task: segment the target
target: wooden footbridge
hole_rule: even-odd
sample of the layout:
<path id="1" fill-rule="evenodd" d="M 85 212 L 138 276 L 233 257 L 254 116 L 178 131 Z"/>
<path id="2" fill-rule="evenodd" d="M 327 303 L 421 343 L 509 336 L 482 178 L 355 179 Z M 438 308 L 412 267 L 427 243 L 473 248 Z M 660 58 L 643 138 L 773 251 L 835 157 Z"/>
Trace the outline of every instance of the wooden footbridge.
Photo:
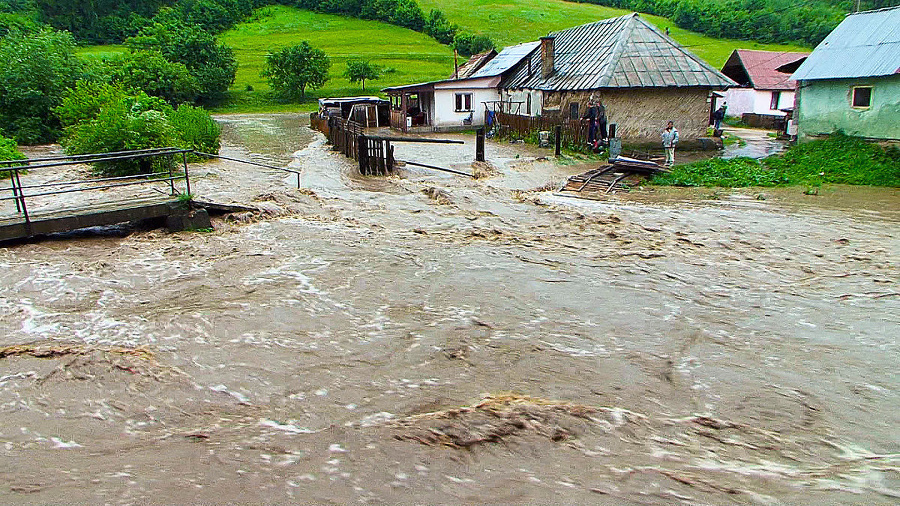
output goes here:
<path id="1" fill-rule="evenodd" d="M 203 228 L 209 224 L 207 212 L 191 200 L 191 184 L 187 157 L 194 154 L 204 158 L 226 158 L 220 156 L 171 147 L 84 155 L 65 155 L 19 160 L 0 161 L 0 185 L 7 176 L 9 181 L 6 191 L 0 191 L 0 242 L 23 239 L 93 227 L 145 220 L 164 220 L 170 229 L 182 229 L 186 227 Z M 133 160 L 143 169 L 140 174 L 110 177 L 60 177 L 58 171 L 51 172 L 46 169 L 85 164 L 100 164 Z M 289 172 L 296 174 L 299 188 L 299 171 L 237 159 L 227 158 L 234 161 Z"/>

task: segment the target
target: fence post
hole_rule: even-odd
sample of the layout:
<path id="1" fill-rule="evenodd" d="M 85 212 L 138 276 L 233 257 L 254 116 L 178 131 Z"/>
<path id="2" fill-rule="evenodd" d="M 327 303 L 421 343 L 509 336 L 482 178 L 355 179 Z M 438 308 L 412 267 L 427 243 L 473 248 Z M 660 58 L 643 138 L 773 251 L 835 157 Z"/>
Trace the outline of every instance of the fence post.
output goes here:
<path id="1" fill-rule="evenodd" d="M 358 157 L 359 169 L 360 173 L 364 175 L 368 175 L 369 171 L 368 156 L 368 144 L 367 139 L 365 135 L 359 135 L 357 139 L 358 145 Z"/>
<path id="2" fill-rule="evenodd" d="M 485 131 L 484 127 L 477 129 L 476 138 L 476 161 L 481 162 L 485 162 Z"/>
<path id="3" fill-rule="evenodd" d="M 555 130 L 555 156 L 558 157 L 561 155 L 561 139 L 562 129 L 561 125 L 556 125 Z"/>

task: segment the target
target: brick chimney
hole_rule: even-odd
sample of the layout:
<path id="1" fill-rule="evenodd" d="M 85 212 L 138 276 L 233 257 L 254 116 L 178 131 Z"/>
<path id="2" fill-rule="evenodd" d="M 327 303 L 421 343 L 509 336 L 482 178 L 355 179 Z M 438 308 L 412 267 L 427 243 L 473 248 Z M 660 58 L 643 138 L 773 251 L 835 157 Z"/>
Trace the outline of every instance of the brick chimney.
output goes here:
<path id="1" fill-rule="evenodd" d="M 554 71 L 555 39 L 552 35 L 540 38 L 541 48 L 542 76 L 544 78 L 550 77 Z"/>

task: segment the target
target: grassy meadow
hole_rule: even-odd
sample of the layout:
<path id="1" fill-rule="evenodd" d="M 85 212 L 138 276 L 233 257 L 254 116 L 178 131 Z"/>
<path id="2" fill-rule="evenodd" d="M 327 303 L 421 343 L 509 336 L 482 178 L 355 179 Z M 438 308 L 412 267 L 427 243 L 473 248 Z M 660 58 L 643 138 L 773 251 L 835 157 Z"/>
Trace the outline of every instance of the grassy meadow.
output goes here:
<path id="1" fill-rule="evenodd" d="M 434 8 L 442 10 L 450 21 L 469 31 L 490 36 L 500 47 L 527 41 L 536 40 L 547 33 L 603 19 L 624 15 L 630 11 L 596 5 L 554 0 L 417 0 L 425 12 Z M 641 16 L 664 32 L 668 26 L 672 38 L 715 67 L 720 69 L 734 49 L 753 49 L 777 51 L 811 51 L 809 47 L 778 44 L 766 44 L 737 40 L 714 38 L 679 28 L 666 18 L 649 15 Z"/>

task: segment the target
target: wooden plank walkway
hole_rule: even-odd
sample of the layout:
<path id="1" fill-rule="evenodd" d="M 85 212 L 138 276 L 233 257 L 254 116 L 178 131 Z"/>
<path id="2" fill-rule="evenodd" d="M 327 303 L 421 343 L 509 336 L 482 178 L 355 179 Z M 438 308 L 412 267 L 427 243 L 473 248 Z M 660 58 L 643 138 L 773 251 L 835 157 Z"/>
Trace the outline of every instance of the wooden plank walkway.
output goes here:
<path id="1" fill-rule="evenodd" d="M 89 227 L 104 226 L 139 220 L 165 218 L 171 215 L 185 212 L 184 204 L 175 197 L 162 195 L 157 197 L 116 201 L 103 204 L 95 204 L 85 207 L 74 207 L 42 212 L 29 213 L 30 220 L 27 224 L 22 215 L 10 215 L 0 216 L 0 242 L 76 230 Z"/>

